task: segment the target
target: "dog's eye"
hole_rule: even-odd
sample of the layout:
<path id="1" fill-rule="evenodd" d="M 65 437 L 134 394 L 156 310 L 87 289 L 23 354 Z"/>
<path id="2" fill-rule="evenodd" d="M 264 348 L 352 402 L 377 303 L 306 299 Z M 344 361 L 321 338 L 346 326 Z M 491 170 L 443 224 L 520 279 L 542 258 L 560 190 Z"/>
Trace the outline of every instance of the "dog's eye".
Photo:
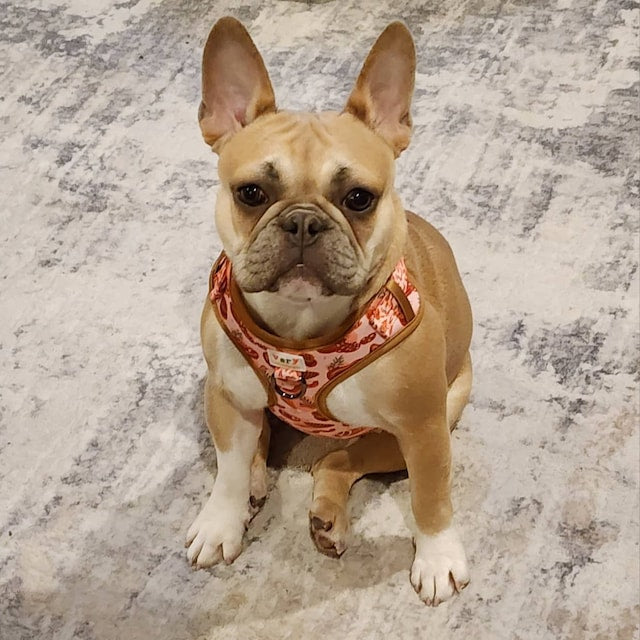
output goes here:
<path id="1" fill-rule="evenodd" d="M 249 184 L 243 185 L 237 188 L 236 193 L 237 197 L 242 203 L 252 207 L 256 207 L 265 204 L 268 200 L 267 196 L 263 190 L 256 184 Z"/>
<path id="2" fill-rule="evenodd" d="M 362 212 L 370 208 L 374 200 L 374 195 L 366 190 L 361 188 L 353 188 L 346 196 L 343 201 L 343 205 L 349 209 L 356 212 Z"/>

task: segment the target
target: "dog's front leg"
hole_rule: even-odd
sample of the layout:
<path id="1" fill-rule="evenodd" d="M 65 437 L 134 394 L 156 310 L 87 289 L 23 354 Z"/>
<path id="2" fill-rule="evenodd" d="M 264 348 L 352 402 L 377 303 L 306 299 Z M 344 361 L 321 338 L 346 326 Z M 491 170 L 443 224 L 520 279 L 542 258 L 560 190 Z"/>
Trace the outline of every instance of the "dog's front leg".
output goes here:
<path id="1" fill-rule="evenodd" d="M 243 536 L 250 517 L 250 509 L 251 465 L 257 450 L 263 422 L 263 410 L 242 411 L 235 407 L 223 389 L 211 383 L 208 378 L 205 388 L 205 408 L 207 423 L 215 445 L 217 457 L 217 476 L 209 499 L 188 531 L 186 543 L 188 560 L 198 568 L 211 566 L 223 560 L 227 563 L 233 562 L 241 553 Z"/>
<path id="2" fill-rule="evenodd" d="M 452 508 L 450 494 L 451 463 L 450 434 L 444 410 L 438 415 L 429 417 L 426 425 L 410 433 L 404 433 L 398 438 L 407 466 L 410 481 L 412 508 L 416 522 L 415 543 L 415 556 L 411 572 L 411 582 L 419 596 L 426 604 L 436 606 L 464 588 L 470 582 L 465 551 L 452 521 Z"/>

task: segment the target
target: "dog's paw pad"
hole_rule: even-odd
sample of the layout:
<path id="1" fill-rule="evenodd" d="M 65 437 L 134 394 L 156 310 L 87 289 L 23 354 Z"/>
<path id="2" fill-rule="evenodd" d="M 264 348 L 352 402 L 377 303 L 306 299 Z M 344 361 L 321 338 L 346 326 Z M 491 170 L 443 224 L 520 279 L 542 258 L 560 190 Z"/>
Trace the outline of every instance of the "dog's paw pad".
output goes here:
<path id="1" fill-rule="evenodd" d="M 249 502 L 249 509 L 250 519 L 253 519 L 260 511 L 263 507 L 266 502 L 266 495 L 259 497 L 252 495 L 251 494 Z"/>
<path id="2" fill-rule="evenodd" d="M 268 479 L 266 466 L 263 460 L 254 460 L 251 469 L 251 483 L 249 505 L 250 518 L 253 518 L 262 508 L 266 501 L 268 490 Z"/>
<path id="3" fill-rule="evenodd" d="M 348 523 L 347 515 L 344 509 L 333 503 L 322 499 L 316 499 L 309 514 L 309 521 L 310 533 L 318 551 L 330 557 L 338 558 L 343 554 L 347 547 Z"/>
<path id="4" fill-rule="evenodd" d="M 311 519 L 311 526 L 313 530 L 320 531 L 328 531 L 332 529 L 333 525 L 332 521 L 325 521 L 320 518 L 314 515 Z"/>

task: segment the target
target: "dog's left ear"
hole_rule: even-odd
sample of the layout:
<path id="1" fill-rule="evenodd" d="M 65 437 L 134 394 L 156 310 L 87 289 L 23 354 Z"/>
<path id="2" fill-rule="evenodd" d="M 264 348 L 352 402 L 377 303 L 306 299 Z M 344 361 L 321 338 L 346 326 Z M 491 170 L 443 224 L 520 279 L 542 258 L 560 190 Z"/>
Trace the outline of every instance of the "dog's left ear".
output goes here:
<path id="1" fill-rule="evenodd" d="M 375 43 L 367 57 L 344 111 L 350 113 L 361 120 L 370 128 L 384 139 L 392 148 L 396 157 L 408 146 L 411 134 L 411 124 L 410 107 L 413 91 L 416 62 L 415 48 L 411 34 L 405 25 L 399 22 L 394 22 L 387 26 Z"/>

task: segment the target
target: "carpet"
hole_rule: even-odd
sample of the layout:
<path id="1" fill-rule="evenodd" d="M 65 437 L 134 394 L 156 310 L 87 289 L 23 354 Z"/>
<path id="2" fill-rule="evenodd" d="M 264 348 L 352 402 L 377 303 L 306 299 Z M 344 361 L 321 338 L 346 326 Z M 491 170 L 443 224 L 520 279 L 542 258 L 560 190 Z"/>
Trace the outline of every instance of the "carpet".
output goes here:
<path id="1" fill-rule="evenodd" d="M 639 3 L 629 0 L 293 1 L 167 0 L 0 0 L 0 185 L 0 639 L 142 640 L 339 638 L 361 640 L 421 638 L 627 640 L 638 637 L 638 453 Z M 406 205 L 440 228 L 454 249 L 474 309 L 474 386 L 470 404 L 453 436 L 455 517 L 468 554 L 473 582 L 463 594 L 436 609 L 424 607 L 408 583 L 412 554 L 408 481 L 401 475 L 361 480 L 352 491 L 352 543 L 339 562 L 316 553 L 306 528 L 312 478 L 295 463 L 270 469 L 270 496 L 247 532 L 244 552 L 233 565 L 195 572 L 186 563 L 183 537 L 211 488 L 216 457 L 203 421 L 202 387 L 205 370 L 197 330 L 210 266 L 221 247 L 213 223 L 217 160 L 201 140 L 197 124 L 202 46 L 213 21 L 229 13 L 245 22 L 266 60 L 280 105 L 295 109 L 341 109 L 371 43 L 388 22 L 402 18 L 414 33 L 418 54 L 412 146 L 399 158 L 396 185 Z"/>

